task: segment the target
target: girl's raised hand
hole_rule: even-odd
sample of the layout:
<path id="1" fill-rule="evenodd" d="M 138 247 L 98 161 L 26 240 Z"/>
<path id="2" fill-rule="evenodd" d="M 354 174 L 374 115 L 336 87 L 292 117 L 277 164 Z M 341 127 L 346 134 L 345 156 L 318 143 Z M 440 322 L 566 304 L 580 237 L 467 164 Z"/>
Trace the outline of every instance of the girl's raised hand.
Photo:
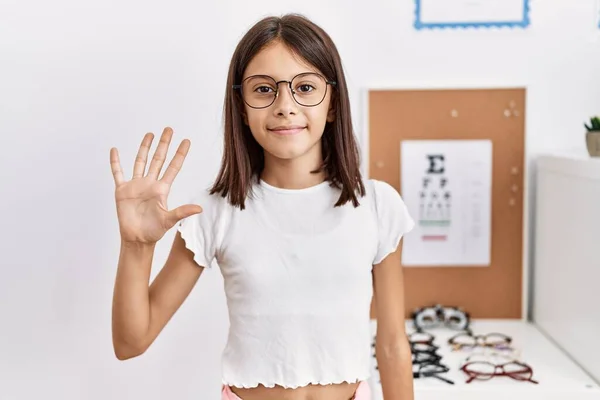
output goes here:
<path id="1" fill-rule="evenodd" d="M 161 178 L 158 178 L 164 163 L 173 132 L 168 126 L 164 130 L 149 167 L 146 175 L 144 175 L 149 151 L 154 136 L 151 132 L 144 136 L 135 160 L 132 180 L 124 181 L 117 148 L 110 148 L 110 164 L 115 183 L 115 199 L 121 237 L 122 242 L 141 244 L 153 244 L 159 241 L 167 231 L 183 218 L 202 212 L 202 208 L 198 205 L 192 204 L 183 205 L 169 211 L 167 205 L 167 198 L 172 184 L 182 166 L 190 146 L 190 140 L 184 139 L 180 144 L 175 155 Z"/>

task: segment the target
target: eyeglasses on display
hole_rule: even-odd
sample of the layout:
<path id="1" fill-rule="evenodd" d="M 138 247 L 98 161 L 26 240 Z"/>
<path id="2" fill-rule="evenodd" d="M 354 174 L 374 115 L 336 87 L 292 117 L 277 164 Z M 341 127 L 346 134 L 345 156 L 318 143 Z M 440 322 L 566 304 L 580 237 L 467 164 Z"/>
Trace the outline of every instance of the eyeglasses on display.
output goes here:
<path id="1" fill-rule="evenodd" d="M 532 379 L 533 374 L 533 370 L 531 366 L 521 361 L 504 356 L 500 354 L 494 354 L 492 355 L 482 356 L 480 355 L 468 357 L 460 368 L 468 377 L 466 383 L 470 383 L 475 380 L 489 380 L 494 377 L 506 376 L 518 381 L 527 381 L 538 385 L 538 381 Z"/>
<path id="2" fill-rule="evenodd" d="M 411 316 L 416 329 L 421 330 L 434 328 L 442 326 L 455 330 L 467 330 L 470 322 L 470 317 L 468 313 L 457 307 L 445 307 L 438 304 L 438 305 L 416 309 Z"/>
<path id="3" fill-rule="evenodd" d="M 512 349 L 511 345 L 512 341 L 511 337 L 501 333 L 491 333 L 483 335 L 475 335 L 469 331 L 456 334 L 449 339 L 448 342 L 452 347 L 455 350 L 471 349 L 479 347 L 489 347 L 497 349 Z"/>

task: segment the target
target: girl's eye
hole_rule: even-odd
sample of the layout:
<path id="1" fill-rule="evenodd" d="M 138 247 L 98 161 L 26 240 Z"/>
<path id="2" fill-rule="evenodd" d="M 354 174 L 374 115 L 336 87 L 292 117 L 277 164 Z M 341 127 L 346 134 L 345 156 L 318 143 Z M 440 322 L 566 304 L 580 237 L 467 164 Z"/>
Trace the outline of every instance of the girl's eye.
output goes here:
<path id="1" fill-rule="evenodd" d="M 315 87 L 309 84 L 302 84 L 298 86 L 297 91 L 299 92 L 306 93 L 315 90 Z"/>
<path id="2" fill-rule="evenodd" d="M 272 92 L 273 90 L 271 87 L 265 86 L 260 86 L 256 88 L 255 91 L 261 94 L 269 94 L 271 90 Z"/>

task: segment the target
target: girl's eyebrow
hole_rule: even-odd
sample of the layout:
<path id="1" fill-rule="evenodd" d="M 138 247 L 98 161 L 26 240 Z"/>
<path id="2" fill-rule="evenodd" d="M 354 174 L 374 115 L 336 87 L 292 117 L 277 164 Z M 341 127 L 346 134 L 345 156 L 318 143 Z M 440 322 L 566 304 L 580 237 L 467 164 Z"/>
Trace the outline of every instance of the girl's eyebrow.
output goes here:
<path id="1" fill-rule="evenodd" d="M 289 75 L 288 78 L 284 79 L 278 79 L 274 76 L 267 73 L 261 73 L 245 74 L 242 78 L 242 80 L 252 76 L 265 76 L 273 78 L 276 81 L 284 80 L 288 80 L 288 81 L 299 75 L 308 73 L 312 73 L 321 74 L 320 72 L 312 70 L 304 70 L 306 71 L 299 72 L 292 75 Z"/>

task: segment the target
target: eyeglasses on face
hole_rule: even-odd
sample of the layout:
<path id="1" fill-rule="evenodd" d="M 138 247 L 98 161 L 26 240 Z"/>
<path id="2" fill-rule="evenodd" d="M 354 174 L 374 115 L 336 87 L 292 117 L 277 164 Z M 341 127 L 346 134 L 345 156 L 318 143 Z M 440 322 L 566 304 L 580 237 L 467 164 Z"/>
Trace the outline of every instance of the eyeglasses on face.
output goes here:
<path id="1" fill-rule="evenodd" d="M 327 87 L 330 85 L 335 86 L 337 82 L 328 80 L 320 74 L 311 72 L 297 74 L 290 81 L 284 80 L 277 81 L 273 78 L 267 75 L 253 75 L 246 78 L 239 84 L 232 85 L 234 90 L 240 90 L 241 96 L 245 104 L 252 108 L 261 109 L 271 106 L 279 95 L 281 83 L 286 83 L 290 90 L 293 98 L 299 105 L 307 107 L 313 107 L 318 105 L 325 99 L 327 92 Z"/>

